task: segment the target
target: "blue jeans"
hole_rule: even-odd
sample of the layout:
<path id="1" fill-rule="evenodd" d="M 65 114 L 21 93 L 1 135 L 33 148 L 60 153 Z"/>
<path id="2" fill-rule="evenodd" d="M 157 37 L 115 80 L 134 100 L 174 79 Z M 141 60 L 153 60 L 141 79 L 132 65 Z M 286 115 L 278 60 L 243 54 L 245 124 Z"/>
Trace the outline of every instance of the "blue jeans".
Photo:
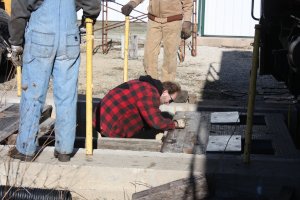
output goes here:
<path id="1" fill-rule="evenodd" d="M 44 0 L 43 5 L 32 13 L 25 32 L 25 41 L 23 58 L 22 79 L 22 94 L 20 106 L 20 123 L 16 146 L 19 152 L 28 155 L 33 155 L 36 150 L 36 137 L 39 127 L 39 121 L 45 101 L 50 78 L 53 80 L 53 92 L 56 111 L 55 134 L 55 148 L 59 153 L 67 154 L 73 151 L 75 137 L 76 125 L 77 84 L 80 61 L 80 41 L 78 29 L 76 22 L 76 18 L 75 0 Z"/>

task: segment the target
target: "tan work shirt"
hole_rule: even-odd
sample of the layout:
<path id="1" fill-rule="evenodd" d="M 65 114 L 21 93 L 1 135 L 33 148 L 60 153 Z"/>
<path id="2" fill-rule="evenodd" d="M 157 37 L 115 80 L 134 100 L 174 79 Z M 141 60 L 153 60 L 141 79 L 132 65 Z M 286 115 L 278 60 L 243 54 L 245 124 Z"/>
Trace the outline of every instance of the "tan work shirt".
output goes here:
<path id="1" fill-rule="evenodd" d="M 148 12 L 153 15 L 157 17 L 164 18 L 180 14 L 184 15 L 183 16 L 183 21 L 191 21 L 192 12 L 193 8 L 193 0 L 149 0 Z M 143 2 L 143 0 L 130 0 L 136 3 L 137 5 Z"/>

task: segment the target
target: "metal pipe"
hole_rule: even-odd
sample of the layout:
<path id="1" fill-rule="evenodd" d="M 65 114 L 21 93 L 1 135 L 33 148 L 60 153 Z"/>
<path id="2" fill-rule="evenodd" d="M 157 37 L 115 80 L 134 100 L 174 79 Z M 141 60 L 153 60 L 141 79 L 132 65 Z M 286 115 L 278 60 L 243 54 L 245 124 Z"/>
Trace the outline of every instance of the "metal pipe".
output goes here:
<path id="1" fill-rule="evenodd" d="M 115 28 L 117 28 L 123 26 L 124 26 L 125 22 L 121 22 L 121 23 L 112 24 L 111 27 L 110 25 L 108 29 L 107 27 L 107 30 L 111 30 Z M 130 20 L 130 22 L 133 22 L 140 21 L 145 18 L 147 18 L 147 16 L 143 16 L 142 18 L 138 19 Z"/>
<path id="2" fill-rule="evenodd" d="M 108 51 L 107 37 L 108 33 L 107 26 L 108 28 L 108 11 L 107 13 L 108 9 L 108 4 L 107 0 L 103 0 L 105 1 L 102 4 L 102 50 L 103 54 L 106 54 Z"/>
<path id="3" fill-rule="evenodd" d="M 92 87 L 93 89 L 92 82 L 92 74 L 93 44 L 93 20 L 87 17 L 86 22 L 86 155 L 92 155 L 93 144 L 92 141 L 93 140 L 92 135 Z"/>
<path id="4" fill-rule="evenodd" d="M 252 64 L 252 68 L 251 70 L 249 86 L 248 99 L 247 117 L 246 126 L 245 138 L 244 155 L 244 162 L 248 164 L 250 161 L 251 147 L 252 137 L 253 119 L 253 115 L 255 103 L 256 83 L 258 66 L 259 64 L 259 57 L 260 37 L 260 25 L 256 23 L 255 28 L 255 32 L 253 48 Z"/>
<path id="5" fill-rule="evenodd" d="M 197 54 L 197 0 L 194 0 L 193 9 L 193 16 L 192 21 L 193 25 L 192 30 L 192 47 L 191 54 L 194 58 Z"/>
<path id="6" fill-rule="evenodd" d="M 22 78 L 21 71 L 21 66 L 17 66 L 16 68 L 16 72 L 17 86 L 17 96 L 20 97 L 21 95 L 22 90 L 21 85 L 21 76 Z"/>
<path id="7" fill-rule="evenodd" d="M 106 30 L 107 31 L 111 30 L 115 28 L 117 28 L 123 26 L 124 26 L 125 22 L 123 21 L 119 21 L 121 22 L 115 22 L 117 23 L 107 25 Z M 142 16 L 135 17 L 131 17 L 130 22 L 134 22 L 141 21 L 142 23 L 146 23 L 146 22 L 142 20 L 148 17 L 146 14 L 145 16 L 141 15 Z M 104 29 L 101 27 L 99 28 L 95 28 L 94 31 L 98 31 Z"/>
<path id="8" fill-rule="evenodd" d="M 135 10 L 134 11 L 139 13 L 142 14 L 147 15 L 147 14 L 138 10 L 133 9 Z M 112 2 L 118 5 L 122 6 L 124 5 L 116 2 Z"/>
<path id="9" fill-rule="evenodd" d="M 259 18 L 256 18 L 254 15 L 254 0 L 252 0 L 251 5 L 251 16 L 254 20 L 259 21 Z"/>
<path id="10" fill-rule="evenodd" d="M 125 19 L 125 30 L 124 47 L 124 74 L 123 79 L 124 77 L 124 82 L 127 82 L 128 80 L 128 55 L 129 39 L 129 16 L 126 16 Z"/>

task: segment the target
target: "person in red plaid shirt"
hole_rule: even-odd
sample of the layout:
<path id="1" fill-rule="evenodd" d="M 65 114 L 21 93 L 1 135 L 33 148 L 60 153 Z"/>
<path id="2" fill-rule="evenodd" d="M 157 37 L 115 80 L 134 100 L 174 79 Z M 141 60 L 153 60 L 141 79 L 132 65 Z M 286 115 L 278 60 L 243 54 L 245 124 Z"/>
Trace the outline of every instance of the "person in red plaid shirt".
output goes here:
<path id="1" fill-rule="evenodd" d="M 108 137 L 117 137 L 124 138 L 139 137 L 139 135 L 150 133 L 149 131 L 145 131 L 146 129 L 163 130 L 168 130 L 176 128 L 182 128 L 178 122 L 163 116 L 158 107 L 162 104 L 168 104 L 173 101 L 181 90 L 180 86 L 176 83 L 172 82 L 162 82 L 151 77 L 148 75 L 146 76 L 141 76 L 139 79 L 126 82 L 109 91 L 97 106 L 94 116 L 93 124 L 97 131 L 101 133 L 101 135 Z M 156 135 L 149 136 L 145 138 L 154 138 Z"/>

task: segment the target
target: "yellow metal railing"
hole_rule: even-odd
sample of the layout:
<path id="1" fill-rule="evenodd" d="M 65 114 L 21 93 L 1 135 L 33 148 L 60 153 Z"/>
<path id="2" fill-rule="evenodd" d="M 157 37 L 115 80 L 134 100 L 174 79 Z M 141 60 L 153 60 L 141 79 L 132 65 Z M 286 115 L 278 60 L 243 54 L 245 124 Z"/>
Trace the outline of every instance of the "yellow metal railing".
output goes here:
<path id="1" fill-rule="evenodd" d="M 93 20 L 87 17 L 86 22 L 86 155 L 92 155 L 93 153 L 93 136 L 92 131 L 93 133 L 92 120 L 92 87 L 93 89 L 92 80 L 92 76 L 93 46 L 93 38 L 94 40 L 93 33 Z"/>
<path id="2" fill-rule="evenodd" d="M 2 0 L 3 3 L 4 1 L 5 10 L 10 16 L 11 14 L 11 0 Z"/>
<path id="3" fill-rule="evenodd" d="M 21 66 L 17 66 L 16 71 L 17 86 L 17 96 L 19 96 L 20 98 L 22 90 L 21 87 L 21 76 L 22 78 L 21 70 Z"/>
<path id="4" fill-rule="evenodd" d="M 252 65 L 249 84 L 248 101 L 247 113 L 246 128 L 245 136 L 244 157 L 244 162 L 247 164 L 251 163 L 250 162 L 251 147 L 252 139 L 253 117 L 253 115 L 255 104 L 256 83 L 258 66 L 259 64 L 259 57 L 260 37 L 260 25 L 259 24 L 255 25 L 255 33 L 253 46 L 253 50 Z"/>

